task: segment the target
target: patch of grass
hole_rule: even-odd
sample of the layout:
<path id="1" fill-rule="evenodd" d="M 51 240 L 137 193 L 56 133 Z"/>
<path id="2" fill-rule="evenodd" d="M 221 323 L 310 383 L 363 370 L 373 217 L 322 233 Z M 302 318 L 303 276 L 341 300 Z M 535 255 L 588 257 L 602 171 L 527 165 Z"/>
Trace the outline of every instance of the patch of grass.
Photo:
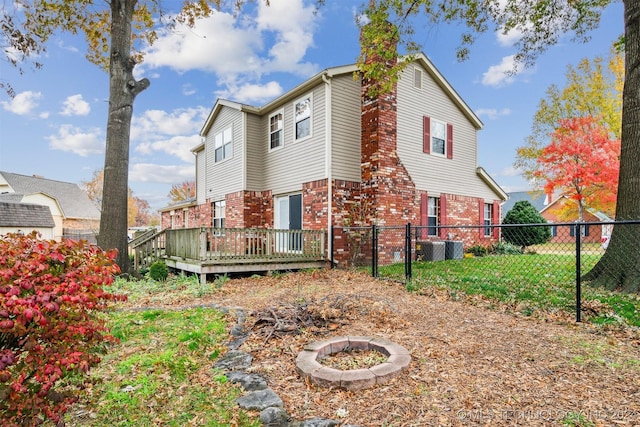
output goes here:
<path id="1" fill-rule="evenodd" d="M 526 315 L 532 315 L 537 309 L 551 312 L 564 311 L 575 314 L 576 289 L 575 284 L 575 258 L 573 254 L 545 253 L 524 255 L 509 255 L 489 256 L 430 262 L 413 262 L 412 267 L 412 280 L 405 285 L 409 291 L 421 292 L 423 288 L 434 287 L 447 290 L 450 295 L 477 295 L 497 303 L 505 304 Z M 581 296 L 584 307 L 591 302 L 597 302 L 598 313 L 590 313 L 590 321 L 601 324 L 619 323 L 634 326 L 640 326 L 640 298 L 636 295 L 611 292 L 598 288 L 583 286 Z M 404 264 L 379 267 L 380 277 L 404 278 Z M 587 255 L 582 257 L 581 273 L 589 271 L 599 259 L 600 255 Z"/>
<path id="2" fill-rule="evenodd" d="M 596 424 L 588 420 L 582 413 L 576 412 L 568 412 L 561 421 L 563 426 L 580 427 L 595 427 Z"/>
<path id="3" fill-rule="evenodd" d="M 184 299 L 184 297 L 194 297 L 201 298 L 216 291 L 219 286 L 215 286 L 218 282 L 202 284 L 201 283 L 198 275 L 181 273 L 176 275 L 170 275 L 168 279 L 164 281 L 155 281 L 149 278 L 138 280 L 128 281 L 118 277 L 110 288 L 110 292 L 127 295 L 128 300 L 134 303 L 142 298 L 149 302 L 147 305 L 152 304 L 154 300 L 161 302 L 166 301 L 166 298 Z"/>
<path id="4" fill-rule="evenodd" d="M 218 426 L 223 425 L 260 426 L 259 420 L 237 406 L 236 399 L 242 393 L 238 386 L 227 382 L 223 374 L 212 368 L 212 362 L 224 353 L 227 336 L 223 314 L 213 309 L 198 308 L 178 311 L 164 310 L 152 310 L 132 312 L 123 311 L 111 312 L 109 320 L 112 331 L 120 340 L 103 359 L 102 363 L 91 372 L 93 385 L 81 399 L 78 406 L 89 408 L 90 415 L 79 417 L 72 407 L 66 417 L 67 425 L 98 426 L 176 426 L 189 425 Z"/>

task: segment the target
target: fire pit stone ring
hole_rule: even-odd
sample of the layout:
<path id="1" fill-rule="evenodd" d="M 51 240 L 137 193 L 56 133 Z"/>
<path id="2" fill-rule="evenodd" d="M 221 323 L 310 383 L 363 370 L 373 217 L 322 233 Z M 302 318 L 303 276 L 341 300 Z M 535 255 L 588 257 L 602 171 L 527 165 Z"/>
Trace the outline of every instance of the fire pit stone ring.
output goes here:
<path id="1" fill-rule="evenodd" d="M 378 384 L 382 384 L 397 376 L 401 371 L 409 366 L 411 359 L 410 353 L 402 346 L 384 338 L 357 336 L 343 336 L 310 343 L 298 354 L 296 361 L 296 370 L 304 378 L 308 378 L 314 385 L 326 387 L 337 387 L 349 390 L 358 390 L 368 388 Z M 387 361 L 368 368 L 348 370 L 341 370 L 324 366 L 318 362 L 317 358 L 349 350 L 374 350 L 386 356 Z"/>

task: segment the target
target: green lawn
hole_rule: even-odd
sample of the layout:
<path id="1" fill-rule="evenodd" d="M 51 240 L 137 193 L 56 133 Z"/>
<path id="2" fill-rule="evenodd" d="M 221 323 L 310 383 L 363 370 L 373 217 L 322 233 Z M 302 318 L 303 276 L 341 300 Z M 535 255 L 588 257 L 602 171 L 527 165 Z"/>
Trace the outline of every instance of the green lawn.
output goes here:
<path id="1" fill-rule="evenodd" d="M 412 279 L 407 285 L 407 290 L 419 292 L 426 287 L 435 287 L 448 290 L 451 294 L 480 295 L 491 301 L 512 306 L 524 314 L 532 314 L 535 310 L 554 311 L 562 310 L 575 313 L 576 295 L 576 286 L 575 257 L 571 255 L 539 254 L 489 256 L 430 262 L 413 262 L 412 267 Z M 583 284 L 581 295 L 583 307 L 598 306 L 598 313 L 587 319 L 594 323 L 617 323 L 640 326 L 640 300 L 637 295 L 633 295 L 611 292 Z M 380 276 L 404 279 L 404 264 L 396 264 L 379 268 Z M 582 255 L 581 269 L 583 274 L 594 266 L 601 255 Z"/>
<path id="2" fill-rule="evenodd" d="M 187 425 L 210 426 L 260 426 L 259 420 L 237 407 L 236 399 L 241 393 L 239 386 L 229 383 L 223 373 L 212 367 L 215 361 L 225 350 L 225 343 L 229 339 L 223 315 L 216 309 L 198 308 L 182 310 L 139 310 L 127 308 L 109 313 L 108 320 L 112 334 L 121 341 L 109 348 L 100 365 L 90 371 L 91 385 L 66 415 L 66 423 L 70 426 L 182 426 Z M 129 295 L 129 305 L 134 305 L 139 296 L 179 294 L 199 294 L 201 290 L 197 279 L 191 280 L 180 278 L 166 282 L 141 281 L 135 282 L 118 281 L 112 290 Z"/>

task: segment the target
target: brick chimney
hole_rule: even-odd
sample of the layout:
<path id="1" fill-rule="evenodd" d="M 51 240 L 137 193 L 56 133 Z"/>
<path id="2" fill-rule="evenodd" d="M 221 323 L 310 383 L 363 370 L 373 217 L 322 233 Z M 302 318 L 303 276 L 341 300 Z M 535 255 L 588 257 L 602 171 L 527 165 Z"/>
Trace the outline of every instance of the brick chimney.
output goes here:
<path id="1" fill-rule="evenodd" d="M 370 88 L 378 83 L 371 79 L 362 78 L 361 91 L 361 191 L 363 206 L 369 210 L 367 217 L 369 222 L 382 226 L 403 225 L 410 221 L 414 221 L 415 186 L 397 155 L 397 83 L 393 83 L 391 91 L 370 95 Z M 384 69 L 389 70 L 397 61 L 397 31 L 391 23 L 387 23 L 389 38 L 385 38 L 387 45 L 383 51 L 393 55 L 385 55 L 386 59 L 379 55 L 364 58 L 366 64 L 374 63 L 383 68 L 382 73 L 385 77 Z M 361 34 L 361 45 L 364 40 Z"/>

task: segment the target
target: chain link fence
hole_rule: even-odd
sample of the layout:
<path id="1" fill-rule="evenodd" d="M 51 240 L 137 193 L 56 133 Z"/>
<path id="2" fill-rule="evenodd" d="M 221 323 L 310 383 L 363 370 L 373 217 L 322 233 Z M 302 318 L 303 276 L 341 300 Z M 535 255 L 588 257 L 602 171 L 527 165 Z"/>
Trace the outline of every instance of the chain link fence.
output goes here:
<path id="1" fill-rule="evenodd" d="M 619 222 L 557 223 L 514 225 L 491 225 L 427 227 L 407 225 L 400 227 L 335 227 L 332 231 L 333 252 L 332 265 L 341 268 L 357 267 L 370 269 L 372 276 L 398 280 L 412 287 L 444 285 L 469 292 L 496 293 L 496 298 L 513 298 L 519 300 L 535 300 L 540 294 L 561 295 L 567 301 L 557 302 L 561 307 L 575 304 L 576 316 L 580 322 L 581 302 L 581 286 L 585 283 L 594 284 L 610 290 L 622 289 L 633 292 L 640 291 L 640 221 L 617 221 Z"/>

